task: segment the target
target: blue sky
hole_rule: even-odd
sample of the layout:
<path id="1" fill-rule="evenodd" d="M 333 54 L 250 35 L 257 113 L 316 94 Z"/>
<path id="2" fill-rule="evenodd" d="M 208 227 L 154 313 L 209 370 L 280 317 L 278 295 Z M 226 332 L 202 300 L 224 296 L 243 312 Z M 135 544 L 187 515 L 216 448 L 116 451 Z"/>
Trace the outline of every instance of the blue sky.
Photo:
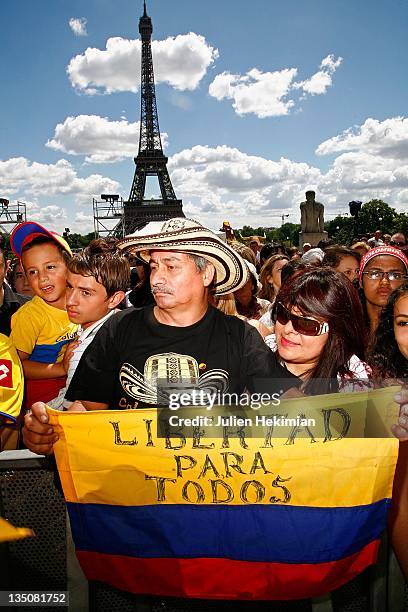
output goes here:
<path id="1" fill-rule="evenodd" d="M 153 21 L 153 46 L 159 119 L 173 184 L 178 197 L 182 197 L 185 213 L 216 229 L 227 218 L 235 226 L 279 225 L 282 212 L 294 223 L 299 220 L 299 204 L 306 189 L 315 188 L 318 200 L 326 204 L 326 218 L 348 211 L 349 200 L 381 198 L 399 210 L 408 210 L 408 191 L 407 48 L 406 35 L 408 6 L 405 0 L 308 1 L 234 0 L 147 0 L 148 12 Z M 28 202 L 29 216 L 59 231 L 66 227 L 85 233 L 92 229 L 92 196 L 105 192 L 118 192 L 126 199 L 130 191 L 138 145 L 140 50 L 137 27 L 143 3 L 139 0 L 1 0 L 0 21 L 3 25 L 0 64 L 2 91 L 0 122 L 0 197 Z"/>

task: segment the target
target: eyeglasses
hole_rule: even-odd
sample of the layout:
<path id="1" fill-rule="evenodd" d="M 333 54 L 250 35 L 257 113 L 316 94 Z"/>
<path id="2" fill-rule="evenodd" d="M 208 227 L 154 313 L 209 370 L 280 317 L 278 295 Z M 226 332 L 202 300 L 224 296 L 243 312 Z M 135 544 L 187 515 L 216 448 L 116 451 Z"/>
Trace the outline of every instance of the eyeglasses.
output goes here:
<path id="1" fill-rule="evenodd" d="M 365 275 L 371 280 L 383 280 L 386 276 L 389 281 L 397 281 L 406 279 L 408 276 L 403 274 L 402 272 L 387 271 L 377 270 L 372 270 L 362 273 Z"/>
<path id="2" fill-rule="evenodd" d="M 298 333 L 308 336 L 318 336 L 329 332 L 329 324 L 326 322 L 322 323 L 314 319 L 306 317 L 295 315 L 289 312 L 282 303 L 278 302 L 275 306 L 273 314 L 274 320 L 285 326 L 290 320 L 294 330 Z"/>
<path id="3" fill-rule="evenodd" d="M 393 246 L 404 247 L 406 243 L 403 241 L 395 241 L 391 240 L 389 244 Z"/>

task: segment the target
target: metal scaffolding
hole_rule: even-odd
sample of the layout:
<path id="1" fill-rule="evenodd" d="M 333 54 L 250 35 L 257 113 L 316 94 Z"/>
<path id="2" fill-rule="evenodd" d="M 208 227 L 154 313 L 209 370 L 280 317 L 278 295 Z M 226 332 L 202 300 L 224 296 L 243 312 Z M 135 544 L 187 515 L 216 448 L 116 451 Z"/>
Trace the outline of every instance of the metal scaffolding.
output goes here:
<path id="1" fill-rule="evenodd" d="M 100 201 L 93 197 L 93 212 L 95 237 L 110 237 L 119 238 L 124 236 L 124 226 L 122 222 L 123 212 L 123 199 L 116 194 L 102 194 Z"/>
<path id="2" fill-rule="evenodd" d="M 0 232 L 7 235 L 11 234 L 16 225 L 27 220 L 26 217 L 26 203 L 18 201 L 15 203 L 11 203 L 7 198 L 0 198 Z"/>

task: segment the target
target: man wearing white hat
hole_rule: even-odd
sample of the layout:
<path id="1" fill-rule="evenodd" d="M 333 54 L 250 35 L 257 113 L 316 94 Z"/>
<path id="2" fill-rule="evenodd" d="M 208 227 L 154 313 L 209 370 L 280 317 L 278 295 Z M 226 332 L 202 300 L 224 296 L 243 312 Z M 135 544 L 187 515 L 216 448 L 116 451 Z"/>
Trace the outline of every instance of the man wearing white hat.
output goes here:
<path id="1" fill-rule="evenodd" d="M 182 217 L 166 221 L 149 223 L 144 229 L 124 238 L 118 243 L 119 247 L 150 263 L 151 271 L 151 285 L 156 304 L 142 309 L 128 309 L 111 318 L 100 331 L 92 344 L 85 352 L 65 397 L 88 409 L 125 409 L 167 404 L 170 392 L 200 390 L 210 393 L 241 393 L 246 389 L 252 391 L 262 378 L 262 390 L 269 393 L 279 393 L 298 384 L 298 379 L 281 367 L 256 330 L 240 319 L 225 315 L 208 304 L 208 292 L 213 289 L 219 295 L 231 292 L 243 286 L 248 280 L 248 270 L 240 256 L 214 233 L 197 222 Z M 50 452 L 53 435 L 41 435 L 47 430 L 36 417 L 45 413 L 45 405 L 37 404 L 26 419 L 25 440 L 28 447 L 39 452 Z"/>

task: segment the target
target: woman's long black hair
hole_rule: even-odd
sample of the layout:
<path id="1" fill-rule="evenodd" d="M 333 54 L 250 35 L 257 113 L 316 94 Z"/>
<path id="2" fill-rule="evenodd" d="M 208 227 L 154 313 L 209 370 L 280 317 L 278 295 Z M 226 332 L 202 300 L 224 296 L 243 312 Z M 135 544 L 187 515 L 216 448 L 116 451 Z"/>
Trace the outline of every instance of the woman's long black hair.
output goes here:
<path id="1" fill-rule="evenodd" d="M 350 280 L 342 274 L 327 268 L 316 268 L 282 284 L 275 303 L 281 302 L 289 310 L 295 306 L 306 316 L 315 317 L 328 322 L 329 326 L 328 338 L 316 366 L 307 373 L 307 379 L 303 389 L 305 393 L 313 395 L 332 392 L 338 390 L 337 376 L 351 375 L 348 366 L 353 353 L 363 360 L 365 356 L 365 330 L 362 307 L 356 290 Z"/>
<path id="2" fill-rule="evenodd" d="M 392 292 L 385 307 L 382 312 L 374 341 L 368 357 L 368 361 L 373 370 L 375 376 L 379 378 L 401 378 L 408 377 L 408 361 L 402 354 L 395 339 L 394 328 L 394 308 L 397 301 L 402 297 L 408 295 L 408 284 L 404 284 Z"/>

